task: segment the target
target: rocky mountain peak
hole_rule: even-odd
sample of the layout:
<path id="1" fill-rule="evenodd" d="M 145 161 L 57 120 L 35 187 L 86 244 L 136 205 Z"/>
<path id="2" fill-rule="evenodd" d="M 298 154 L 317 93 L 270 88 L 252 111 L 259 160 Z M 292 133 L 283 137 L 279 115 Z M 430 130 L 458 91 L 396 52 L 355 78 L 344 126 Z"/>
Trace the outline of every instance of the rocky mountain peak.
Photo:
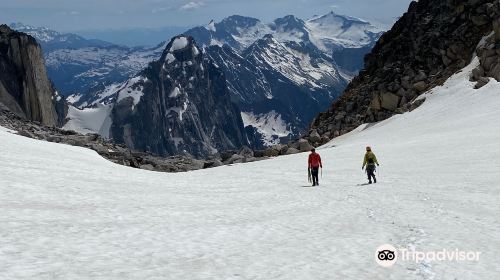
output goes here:
<path id="1" fill-rule="evenodd" d="M 190 36 L 178 36 L 173 38 L 170 42 L 166 47 L 164 51 L 160 60 L 164 61 L 168 64 L 172 64 L 176 61 L 180 62 L 197 61 L 201 60 L 201 50 L 197 47 L 194 39 Z"/>
<path id="2" fill-rule="evenodd" d="M 71 109 L 72 120 L 64 128 L 84 131 L 90 125 L 85 122 L 84 127 L 76 121 L 87 112 L 102 116 L 99 124 L 91 123 L 94 131 L 119 143 L 125 144 L 130 148 L 141 151 L 148 151 L 162 156 L 184 154 L 199 157 L 205 157 L 226 150 L 238 149 L 242 146 L 248 144 L 239 109 L 231 100 L 223 71 L 208 57 L 201 51 L 192 37 L 182 35 L 174 38 L 168 43 L 160 59 L 153 62 L 135 77 L 123 83 L 108 86 L 97 94 L 93 103 L 82 110 Z"/>
<path id="3" fill-rule="evenodd" d="M 222 21 L 218 24 L 223 25 L 231 30 L 236 30 L 236 28 L 249 28 L 254 26 L 260 23 L 260 20 L 251 17 L 247 17 L 239 15 L 233 15 L 222 20 Z"/>
<path id="4" fill-rule="evenodd" d="M 300 29 L 304 28 L 305 22 L 302 20 L 298 18 L 293 15 L 287 15 L 287 16 L 280 18 L 277 19 L 273 22 L 276 27 L 280 27 L 284 29 L 285 30 Z"/>

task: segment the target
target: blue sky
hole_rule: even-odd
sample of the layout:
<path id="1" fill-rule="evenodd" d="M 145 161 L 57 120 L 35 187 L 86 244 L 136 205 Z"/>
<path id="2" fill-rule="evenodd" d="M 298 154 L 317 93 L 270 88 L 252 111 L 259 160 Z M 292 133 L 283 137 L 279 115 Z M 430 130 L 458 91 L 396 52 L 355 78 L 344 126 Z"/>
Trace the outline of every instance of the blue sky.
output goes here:
<path id="1" fill-rule="evenodd" d="M 212 19 L 219 20 L 227 16 L 235 14 L 255 17 L 267 21 L 286 15 L 292 14 L 305 19 L 317 14 L 324 14 L 332 10 L 340 14 L 345 14 L 387 24 L 392 22 L 407 9 L 411 0 L 254 0 L 250 1 L 244 0 L 0 0 L 0 18 L 2 23 L 21 22 L 37 26 L 46 26 L 61 31 L 67 31 L 101 29 L 115 29 L 137 27 L 192 26 L 206 23 Z"/>

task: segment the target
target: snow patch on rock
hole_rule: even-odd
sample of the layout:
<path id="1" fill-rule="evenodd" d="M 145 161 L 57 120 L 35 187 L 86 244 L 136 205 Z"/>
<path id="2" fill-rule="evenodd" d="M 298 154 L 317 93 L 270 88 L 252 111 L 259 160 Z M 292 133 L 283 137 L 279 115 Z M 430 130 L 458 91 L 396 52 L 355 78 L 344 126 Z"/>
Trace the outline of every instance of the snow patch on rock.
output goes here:
<path id="1" fill-rule="evenodd" d="M 187 47 L 189 43 L 188 39 L 185 37 L 178 37 L 180 38 L 176 38 L 172 44 L 170 51 L 172 52 L 183 49 Z"/>
<path id="2" fill-rule="evenodd" d="M 280 143 L 280 138 L 289 136 L 292 132 L 288 125 L 282 118 L 280 114 L 273 110 L 265 114 L 255 114 L 252 112 L 242 112 L 241 114 L 243 121 L 245 127 L 250 126 L 256 128 L 259 133 L 263 135 L 263 141 L 266 146 L 270 146 L 275 145 Z"/>

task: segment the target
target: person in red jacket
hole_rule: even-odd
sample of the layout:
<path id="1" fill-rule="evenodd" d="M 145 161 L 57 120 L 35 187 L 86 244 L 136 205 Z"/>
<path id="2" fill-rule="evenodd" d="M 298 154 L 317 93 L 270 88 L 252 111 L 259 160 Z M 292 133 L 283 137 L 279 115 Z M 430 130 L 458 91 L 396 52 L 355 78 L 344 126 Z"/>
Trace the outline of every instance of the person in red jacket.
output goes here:
<path id="1" fill-rule="evenodd" d="M 313 186 L 318 186 L 319 184 L 319 177 L 318 179 L 319 172 L 319 168 L 322 168 L 322 164 L 320 155 L 314 151 L 316 149 L 312 149 L 308 159 L 308 167 L 311 172 L 313 181 Z"/>

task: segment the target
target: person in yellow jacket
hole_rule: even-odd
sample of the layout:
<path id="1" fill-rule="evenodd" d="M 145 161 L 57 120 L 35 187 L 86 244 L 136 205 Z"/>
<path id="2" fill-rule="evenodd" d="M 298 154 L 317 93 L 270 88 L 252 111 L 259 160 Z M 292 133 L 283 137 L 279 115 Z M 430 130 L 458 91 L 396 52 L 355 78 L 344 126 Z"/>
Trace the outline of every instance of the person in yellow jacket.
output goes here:
<path id="1" fill-rule="evenodd" d="M 374 172 L 375 173 L 376 168 L 375 165 L 379 166 L 378 160 L 377 159 L 375 155 L 372 151 L 371 147 L 366 147 L 366 155 L 365 153 L 362 169 L 363 171 L 366 165 L 366 171 L 368 176 L 369 184 L 372 184 L 372 177 L 374 183 L 378 183 L 377 182 Z"/>

